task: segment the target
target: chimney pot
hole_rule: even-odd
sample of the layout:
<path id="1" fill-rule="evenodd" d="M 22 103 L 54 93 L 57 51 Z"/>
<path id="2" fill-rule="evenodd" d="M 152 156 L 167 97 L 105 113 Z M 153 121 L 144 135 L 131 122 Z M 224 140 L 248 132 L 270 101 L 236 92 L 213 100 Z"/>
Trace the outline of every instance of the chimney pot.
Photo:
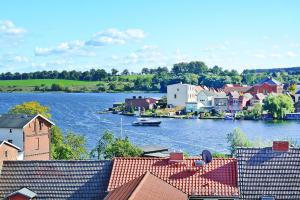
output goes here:
<path id="1" fill-rule="evenodd" d="M 275 151 L 279 151 L 284 152 L 289 151 L 289 142 L 287 141 L 273 141 L 273 145 L 272 150 Z"/>
<path id="2" fill-rule="evenodd" d="M 182 162 L 184 160 L 184 156 L 183 152 L 171 152 L 170 154 L 169 161 L 172 162 Z"/>

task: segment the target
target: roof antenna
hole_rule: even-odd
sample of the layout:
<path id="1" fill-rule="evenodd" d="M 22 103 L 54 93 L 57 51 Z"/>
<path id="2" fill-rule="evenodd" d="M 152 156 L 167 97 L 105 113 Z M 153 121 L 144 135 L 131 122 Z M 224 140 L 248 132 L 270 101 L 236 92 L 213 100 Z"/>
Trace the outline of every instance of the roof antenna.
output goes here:
<path id="1" fill-rule="evenodd" d="M 121 140 L 123 135 L 123 131 L 122 124 L 123 126 L 122 120 L 122 116 L 121 119 L 121 127 L 120 128 L 121 138 Z"/>

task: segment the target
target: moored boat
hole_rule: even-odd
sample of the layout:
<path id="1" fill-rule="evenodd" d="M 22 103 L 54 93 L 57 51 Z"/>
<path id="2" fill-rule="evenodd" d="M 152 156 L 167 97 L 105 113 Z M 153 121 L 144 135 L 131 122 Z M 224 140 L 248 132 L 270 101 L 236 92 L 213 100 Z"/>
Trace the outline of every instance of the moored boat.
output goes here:
<path id="1" fill-rule="evenodd" d="M 161 122 L 160 120 L 156 120 L 150 119 L 141 118 L 139 119 L 138 120 L 133 122 L 132 125 L 135 126 L 158 126 L 162 123 Z"/>

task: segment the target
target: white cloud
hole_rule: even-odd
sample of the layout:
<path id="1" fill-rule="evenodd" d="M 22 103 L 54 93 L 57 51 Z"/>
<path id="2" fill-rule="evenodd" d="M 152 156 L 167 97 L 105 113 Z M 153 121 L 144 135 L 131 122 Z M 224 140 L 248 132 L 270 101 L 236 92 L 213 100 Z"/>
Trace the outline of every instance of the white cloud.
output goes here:
<path id="1" fill-rule="evenodd" d="M 128 29 L 124 31 L 121 31 L 117 29 L 110 29 L 103 31 L 99 32 L 93 35 L 91 39 L 87 41 L 77 40 L 69 42 L 63 42 L 55 47 L 47 48 L 35 47 L 35 56 L 45 56 L 61 54 L 70 53 L 75 55 L 84 56 L 95 56 L 96 54 L 87 47 L 96 46 L 103 46 L 113 44 L 124 44 L 131 40 L 139 40 L 144 38 L 145 34 L 143 30 L 139 29 Z"/>
<path id="2" fill-rule="evenodd" d="M 270 54 L 270 57 L 275 58 L 281 58 L 283 56 L 281 54 L 277 53 L 274 53 Z"/>
<path id="3" fill-rule="evenodd" d="M 0 57 L 0 61 L 4 63 L 26 63 L 30 61 L 30 58 L 25 56 L 20 55 L 16 55 L 12 53 L 9 53 L 5 54 Z"/>
<path id="4" fill-rule="evenodd" d="M 95 34 L 94 34 L 90 40 L 86 41 L 86 45 L 95 46 L 102 46 L 112 44 L 125 44 L 127 41 L 132 40 L 136 40 L 145 38 L 145 33 L 143 30 L 139 29 L 128 29 L 124 31 L 121 31 L 117 29 L 107 29 L 109 30 L 102 31 Z"/>
<path id="5" fill-rule="evenodd" d="M 288 57 L 297 57 L 299 55 L 297 53 L 290 51 L 288 51 L 287 54 Z"/>
<path id="6" fill-rule="evenodd" d="M 68 42 L 64 42 L 60 44 L 56 47 L 50 48 L 44 48 L 36 47 L 34 52 L 36 56 L 44 56 L 56 54 L 61 54 L 71 52 L 75 53 L 77 52 L 78 54 L 78 50 L 82 50 L 81 49 L 84 45 L 84 41 L 76 40 L 74 41 Z"/>
<path id="7" fill-rule="evenodd" d="M 7 36 L 20 36 L 26 33 L 26 30 L 22 28 L 16 26 L 12 21 L 8 20 L 2 20 L 4 21 L 0 21 L 0 34 L 3 34 Z"/>

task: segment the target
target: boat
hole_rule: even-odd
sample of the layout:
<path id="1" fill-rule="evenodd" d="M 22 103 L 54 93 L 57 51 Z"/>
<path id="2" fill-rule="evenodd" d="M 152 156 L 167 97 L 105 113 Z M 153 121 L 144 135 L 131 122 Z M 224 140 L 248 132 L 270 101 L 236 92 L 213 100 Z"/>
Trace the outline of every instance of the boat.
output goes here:
<path id="1" fill-rule="evenodd" d="M 138 120 L 133 122 L 132 125 L 135 126 L 159 126 L 161 123 L 161 121 L 157 120 L 143 118 L 139 118 Z"/>
<path id="2" fill-rule="evenodd" d="M 234 117 L 230 115 L 226 115 L 224 118 L 224 120 L 234 120 Z"/>

